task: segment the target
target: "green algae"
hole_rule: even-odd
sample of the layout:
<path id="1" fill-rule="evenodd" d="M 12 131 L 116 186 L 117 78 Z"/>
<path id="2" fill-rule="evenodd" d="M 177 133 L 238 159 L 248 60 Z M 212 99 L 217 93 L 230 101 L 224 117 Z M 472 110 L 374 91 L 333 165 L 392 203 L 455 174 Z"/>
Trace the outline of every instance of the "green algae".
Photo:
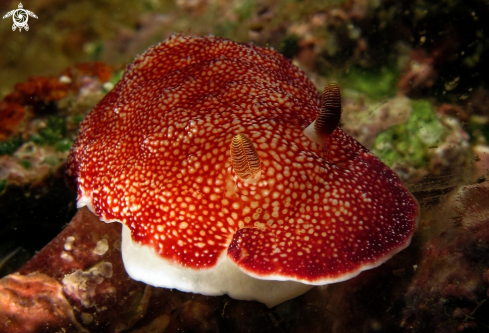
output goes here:
<path id="1" fill-rule="evenodd" d="M 427 161 L 428 155 L 428 150 L 442 141 L 447 132 L 445 128 L 438 119 L 432 106 L 428 101 L 425 100 L 411 101 L 412 111 L 409 120 L 404 124 L 394 126 L 380 133 L 376 138 L 372 152 L 390 167 L 397 163 L 411 166 L 417 168 L 423 167 Z"/>
<path id="2" fill-rule="evenodd" d="M 73 141 L 69 139 L 65 138 L 64 138 L 55 143 L 54 146 L 56 151 L 64 152 L 70 150 L 73 144 Z"/>
<path id="3" fill-rule="evenodd" d="M 66 118 L 59 116 L 50 116 L 48 119 L 46 128 L 42 129 L 39 134 L 35 134 L 31 136 L 31 141 L 37 144 L 42 145 L 46 144 L 51 145 L 55 145 L 59 140 L 63 139 L 63 137 L 66 133 Z"/>
<path id="4" fill-rule="evenodd" d="M 299 36 L 295 34 L 289 34 L 291 35 L 286 35 L 282 41 L 281 41 L 279 49 L 279 52 L 286 57 L 286 58 L 291 59 L 295 56 L 299 49 L 298 44 L 299 40 Z"/>
<path id="5" fill-rule="evenodd" d="M 48 119 L 46 128 L 43 129 L 38 133 L 31 135 L 30 140 L 36 144 L 41 145 L 49 145 L 54 146 L 58 145 L 63 141 L 66 134 L 66 126 L 67 122 L 65 118 L 61 116 L 50 116 Z"/>
<path id="6" fill-rule="evenodd" d="M 0 142 L 0 156 L 3 155 L 11 155 L 22 145 L 23 141 L 21 137 L 17 136 L 8 139 Z"/>
<path id="7" fill-rule="evenodd" d="M 399 76 L 398 71 L 390 67 L 385 66 L 378 69 L 365 69 L 358 67 L 351 67 L 341 81 L 345 81 L 345 86 L 357 91 L 365 93 L 369 97 L 373 99 L 380 99 L 395 96 L 397 89 L 396 85 Z"/>
<path id="8" fill-rule="evenodd" d="M 70 117 L 69 121 L 73 123 L 78 125 L 82 122 L 85 117 L 82 115 L 76 114 L 78 115 L 74 115 Z"/>
<path id="9" fill-rule="evenodd" d="M 32 163 L 28 160 L 24 160 L 26 159 L 22 160 L 21 159 L 20 164 L 21 164 L 23 168 L 28 170 L 32 168 Z"/>

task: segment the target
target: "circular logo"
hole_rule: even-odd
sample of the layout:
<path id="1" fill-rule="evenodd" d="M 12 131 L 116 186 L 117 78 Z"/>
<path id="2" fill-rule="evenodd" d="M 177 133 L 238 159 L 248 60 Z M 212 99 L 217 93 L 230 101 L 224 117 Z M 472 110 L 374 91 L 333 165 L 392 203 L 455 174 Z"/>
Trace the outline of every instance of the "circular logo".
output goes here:
<path id="1" fill-rule="evenodd" d="M 27 13 L 22 9 L 17 9 L 14 14 L 13 16 L 14 22 L 18 24 L 22 24 L 26 22 L 27 20 Z"/>

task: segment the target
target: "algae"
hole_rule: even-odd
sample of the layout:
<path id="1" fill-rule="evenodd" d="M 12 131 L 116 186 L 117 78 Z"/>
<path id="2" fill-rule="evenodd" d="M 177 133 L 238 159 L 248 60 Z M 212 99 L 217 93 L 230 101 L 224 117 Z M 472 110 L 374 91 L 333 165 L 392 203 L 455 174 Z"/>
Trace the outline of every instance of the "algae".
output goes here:
<path id="1" fill-rule="evenodd" d="M 0 142 L 0 156 L 3 155 L 11 155 L 22 145 L 23 141 L 21 137 L 19 136 L 15 136 Z"/>
<path id="2" fill-rule="evenodd" d="M 428 149 L 436 146 L 443 138 L 447 131 L 443 125 L 438 119 L 430 102 L 425 100 L 418 100 L 416 101 L 411 101 L 412 109 L 411 116 L 405 124 L 396 125 L 380 133 L 376 138 L 372 152 L 390 167 L 397 163 L 417 168 L 421 168 L 426 164 L 428 156 Z"/>

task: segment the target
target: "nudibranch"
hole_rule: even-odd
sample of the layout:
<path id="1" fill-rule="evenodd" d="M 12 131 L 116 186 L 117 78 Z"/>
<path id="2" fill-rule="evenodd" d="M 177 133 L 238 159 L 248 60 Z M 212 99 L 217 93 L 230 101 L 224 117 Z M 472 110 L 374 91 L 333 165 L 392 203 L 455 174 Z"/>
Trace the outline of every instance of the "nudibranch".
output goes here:
<path id="1" fill-rule="evenodd" d="M 337 83 L 328 85 L 321 96 L 303 72 L 274 50 L 235 42 L 215 37 L 187 37 L 175 35 L 164 42 L 149 49 L 128 66 L 123 77 L 83 121 L 67 163 L 67 180 L 78 185 L 78 207 L 86 206 L 104 222 L 121 222 L 123 226 L 121 250 L 126 271 L 132 278 L 151 285 L 210 295 L 227 294 L 236 299 L 257 300 L 271 307 L 303 293 L 312 287 L 350 279 L 367 269 L 378 266 L 409 245 L 417 222 L 418 206 L 397 175 L 365 148 L 338 127 L 341 114 L 341 98 Z"/>

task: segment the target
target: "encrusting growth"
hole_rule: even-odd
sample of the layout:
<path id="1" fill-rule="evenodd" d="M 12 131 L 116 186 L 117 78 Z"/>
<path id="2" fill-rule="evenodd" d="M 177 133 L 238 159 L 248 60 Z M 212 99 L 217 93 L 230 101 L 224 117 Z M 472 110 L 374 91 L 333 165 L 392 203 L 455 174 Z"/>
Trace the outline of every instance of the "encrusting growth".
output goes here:
<path id="1" fill-rule="evenodd" d="M 311 123 L 304 131 L 304 133 L 309 139 L 318 144 L 322 145 L 326 145 L 327 140 L 338 126 L 341 118 L 341 96 L 339 87 L 336 82 L 332 82 L 325 87 L 322 96 L 322 104 L 320 112 L 316 120 Z"/>
<path id="2" fill-rule="evenodd" d="M 248 183 L 256 183 L 260 177 L 261 171 L 260 173 L 261 162 L 257 152 L 252 142 L 246 134 L 239 133 L 232 139 L 230 148 L 231 162 L 237 176 L 242 180 Z"/>

